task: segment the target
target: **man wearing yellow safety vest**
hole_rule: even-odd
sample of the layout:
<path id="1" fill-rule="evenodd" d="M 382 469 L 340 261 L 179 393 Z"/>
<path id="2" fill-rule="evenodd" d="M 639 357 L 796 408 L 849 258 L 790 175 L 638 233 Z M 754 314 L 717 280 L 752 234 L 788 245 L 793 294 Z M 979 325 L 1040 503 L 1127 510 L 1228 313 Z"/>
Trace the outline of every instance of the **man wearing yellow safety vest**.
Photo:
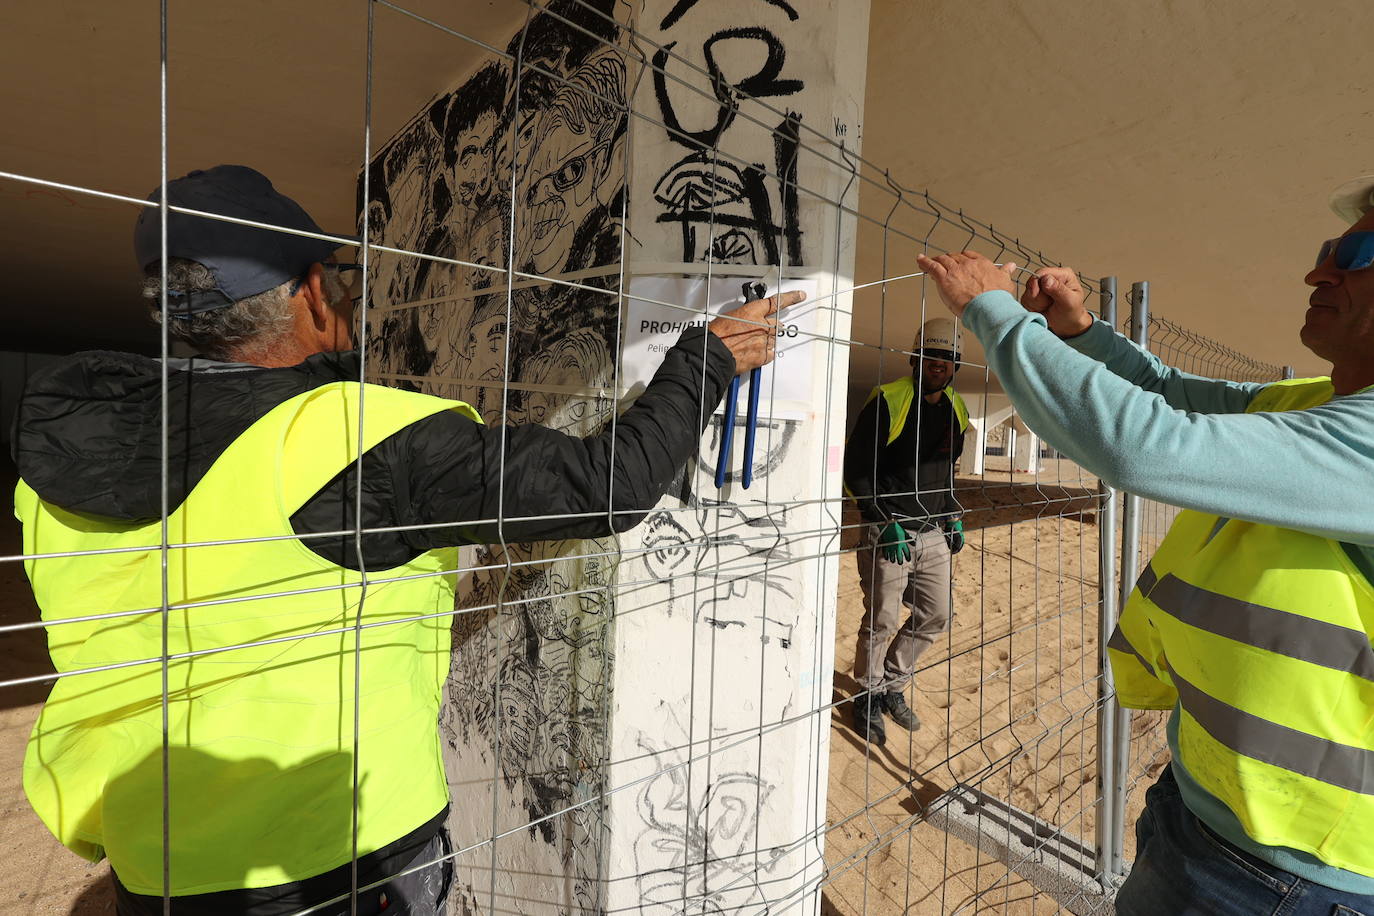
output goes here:
<path id="1" fill-rule="evenodd" d="M 903 696 L 920 656 L 946 628 L 950 619 L 951 556 L 965 545 L 959 506 L 953 494 L 953 466 L 962 451 L 969 413 L 952 383 L 960 355 L 955 321 L 939 317 L 926 321 L 913 344 L 912 373 L 873 390 L 846 444 L 844 481 L 866 524 L 858 565 L 865 612 L 859 631 L 854 671 L 859 690 L 853 699 L 852 719 L 857 732 L 878 745 L 885 744 L 884 712 L 909 732 L 920 728 L 920 721 Z"/>
<path id="2" fill-rule="evenodd" d="M 1048 267 L 1028 282 L 1020 307 L 1011 296 L 1010 272 L 969 251 L 922 260 L 951 308 L 984 343 L 988 359 L 1027 424 L 1058 449 L 1114 486 L 1184 508 L 1136 585 L 1108 646 L 1119 700 L 1128 707 L 1172 710 L 1167 728 L 1173 762 L 1149 792 L 1137 827 L 1137 860 L 1115 903 L 1123 916 L 1282 914 L 1286 916 L 1360 916 L 1374 909 L 1374 495 L 1374 175 L 1339 187 L 1331 205 L 1352 227 L 1322 246 L 1305 282 L 1312 287 L 1301 343 L 1332 365 L 1331 376 L 1254 385 L 1197 377 L 1165 366 L 1089 316 L 1073 271 Z"/>
<path id="3" fill-rule="evenodd" d="M 772 360 L 777 310 L 802 296 L 754 302 L 681 336 L 650 384 L 610 429 L 581 440 L 534 425 L 491 430 L 463 403 L 358 382 L 361 364 L 353 343 L 352 267 L 335 262 L 337 242 L 170 211 L 167 226 L 167 291 L 170 332 L 210 358 L 169 361 L 165 403 L 160 361 L 125 353 L 81 353 L 31 379 L 18 410 L 14 455 L 22 479 L 15 494 L 30 578 L 47 627 L 58 679 L 27 745 L 23 784 L 37 813 L 63 844 L 92 861 L 109 858 L 120 914 L 162 913 L 165 893 L 174 913 L 276 915 L 319 905 L 321 913 L 442 913 L 452 867 L 444 825 L 449 801 L 436 724 L 449 655 L 458 544 L 602 535 L 631 528 L 653 507 L 688 457 L 732 376 Z M 169 204 L 310 234 L 321 230 L 302 208 L 249 167 L 219 166 L 168 183 Z M 162 235 L 157 207 L 138 219 L 134 245 L 150 299 L 161 300 Z M 161 551 L 163 511 L 170 551 Z"/>

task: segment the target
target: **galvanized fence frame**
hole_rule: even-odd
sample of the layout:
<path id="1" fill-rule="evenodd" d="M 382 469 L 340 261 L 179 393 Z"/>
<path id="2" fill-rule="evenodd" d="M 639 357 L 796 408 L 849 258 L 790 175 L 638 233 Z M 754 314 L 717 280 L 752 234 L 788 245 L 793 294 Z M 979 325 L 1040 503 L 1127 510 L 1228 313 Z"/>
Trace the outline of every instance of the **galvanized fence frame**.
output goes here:
<path id="1" fill-rule="evenodd" d="M 1099 533 L 1103 560 L 1101 576 L 1102 600 L 1101 638 L 1103 700 L 1099 717 L 1099 775 L 1101 782 L 1098 832 L 1100 869 L 1105 888 L 1119 886 L 1129 872 L 1128 839 L 1133 848 L 1133 813 L 1143 806 L 1143 791 L 1170 760 L 1164 729 L 1165 713 L 1124 709 L 1116 702 L 1110 667 L 1106 661 L 1106 643 L 1142 569 L 1180 511 L 1177 507 L 1125 492 L 1117 493 L 1104 486 L 1103 524 Z M 1171 367 L 1197 375 L 1240 382 L 1270 382 L 1294 377 L 1292 367 L 1266 363 L 1151 313 L 1149 282 L 1133 282 L 1128 302 L 1130 312 L 1120 328 L 1133 342 Z M 1103 319 L 1116 327 L 1115 278 L 1104 278 L 1101 285 Z M 1114 515 L 1117 501 L 1121 504 L 1119 539 Z"/>
<path id="2" fill-rule="evenodd" d="M 1060 898 L 1062 905 L 1079 913 L 1100 909 L 1121 877 L 1127 873 L 1126 839 L 1129 812 L 1147 768 L 1157 758 L 1152 754 L 1142 759 L 1142 753 L 1149 753 L 1151 744 L 1131 741 L 1135 720 L 1116 704 L 1105 653 L 1105 645 L 1114 625 L 1121 606 L 1134 583 L 1142 549 L 1148 549 L 1148 537 L 1142 542 L 1143 522 L 1159 506 L 1099 484 L 1096 504 L 1099 508 L 1098 527 L 1097 674 L 1095 686 L 1090 680 L 1085 690 L 1092 690 L 1095 700 L 1065 718 L 1066 722 L 1095 721 L 1097 729 L 1096 794 L 1092 811 L 1096 818 L 1092 855 L 1094 859 L 1086 868 L 1067 869 L 1063 861 L 1054 858 L 1050 847 L 1060 839 L 1075 820 L 1086 829 L 1087 811 L 1080 810 L 1054 822 L 1034 818 L 1031 839 L 1017 852 L 1014 866 L 1021 875 L 1031 859 L 1043 855 L 1051 864 L 1037 873 L 1049 880 L 1060 878 L 1068 871 L 1074 871 L 1073 877 L 1101 883 L 1102 893 L 1094 897 L 1079 891 Z M 851 169 L 856 178 L 874 189 L 886 187 L 891 209 L 882 221 L 873 215 L 879 208 L 860 214 L 842 200 L 831 202 L 837 219 L 862 216 L 870 223 L 881 224 L 885 240 L 904 238 L 911 250 L 925 250 L 937 227 L 952 234 L 947 248 L 933 246 L 927 250 L 956 250 L 953 241 L 962 246 L 977 245 L 1000 259 L 1015 257 L 1020 263 L 1033 265 L 1052 263 L 1041 254 L 1023 247 L 1018 239 L 1009 238 L 991 226 L 966 217 L 961 210 L 942 205 L 925 194 L 900 188 L 886 172 L 864 161 L 856 167 L 845 149 L 830 140 L 808 136 L 806 141 L 828 157 L 831 165 Z M 1135 284 L 1131 324 L 1131 337 L 1143 346 L 1148 346 L 1153 330 L 1172 335 L 1179 341 L 1178 351 L 1199 365 L 1214 365 L 1227 377 L 1253 374 L 1265 367 L 1221 345 L 1150 317 L 1148 311 L 1148 284 Z M 784 905 L 800 908 L 817 902 L 815 898 L 856 865 L 866 868 L 870 859 L 888 850 L 899 836 L 909 838 L 911 828 L 926 815 L 915 813 L 886 834 L 877 833 L 852 861 L 838 861 L 833 857 L 825 864 L 825 878 L 812 889 L 818 893 L 787 901 Z M 1006 753 L 979 747 L 977 752 L 987 758 L 987 766 L 969 781 L 974 789 L 983 776 L 1005 769 L 1009 775 L 1012 765 L 1032 757 L 1039 761 L 1042 750 L 1038 739 L 1022 744 L 1017 737 L 1015 749 Z M 910 356 L 903 339 L 898 347 L 883 339 L 877 342 L 845 339 L 844 335 L 819 335 L 826 343 L 846 347 L 879 349 L 900 365 Z M 121 196 L 105 190 L 70 186 L 30 176 L 7 174 L 3 178 L 36 186 L 62 187 L 69 191 L 124 201 L 135 206 L 146 206 L 145 202 Z M 1063 518 L 1060 514 L 1074 511 L 1067 500 L 1041 492 L 1029 507 L 1039 509 L 1035 521 Z M 1118 312 L 1116 278 L 1106 278 L 1098 290 L 1103 318 L 1115 326 Z M 890 799 L 877 791 L 865 792 L 861 806 L 851 813 L 852 821 L 871 820 Z M 1008 629 L 1007 633 L 980 631 L 980 642 L 963 649 L 971 658 L 973 653 L 1005 639 L 1009 647 L 1014 634 Z M 829 724 L 832 708 L 841 704 L 822 702 L 797 714 L 797 718 L 813 718 L 821 728 Z M 447 855 L 451 858 L 493 847 L 506 835 L 499 832 L 494 819 L 491 835 L 467 848 Z M 366 240 L 359 251 L 365 263 L 369 252 L 408 257 L 430 257 L 427 253 L 385 249 Z M 166 146 L 166 99 L 162 100 L 163 136 L 160 163 L 161 178 L 164 187 L 168 178 Z M 916 274 L 894 276 L 896 271 L 884 271 L 884 277 L 872 282 L 886 288 L 900 281 L 914 279 Z M 709 749 L 704 753 L 690 743 L 681 749 L 688 763 L 709 757 L 715 751 Z M 960 908 L 984 909 L 986 892 L 980 885 L 972 897 L 964 902 Z M 167 53 L 166 2 L 161 7 L 162 65 L 166 66 Z M 995 738 L 998 732 L 1011 733 L 1013 724 L 1010 720 L 1006 726 L 998 725 L 989 732 L 980 725 L 980 737 Z M 1092 602 L 1085 602 L 1086 606 L 1073 611 L 1090 628 L 1093 614 Z M 1013 660 L 1008 659 L 1005 675 L 991 674 L 985 680 L 1005 676 L 1007 696 L 1011 694 Z M 151 548 L 166 556 L 168 551 L 186 546 L 168 543 L 164 530 L 161 542 Z M 995 876 L 990 886 L 1009 883 L 1014 864 L 1009 858 L 1005 877 Z M 1047 727 L 1042 738 L 1054 738 L 1065 730 L 1063 723 Z M 687 809 L 683 827 L 684 836 L 696 828 L 690 822 L 697 812 Z M 889 225 L 898 211 L 912 215 L 909 224 Z M 165 387 L 169 345 L 164 333 L 163 346 L 163 383 Z M 362 162 L 367 163 L 370 150 L 370 109 Z M 842 831 L 846 824 L 832 820 L 824 826 L 826 834 Z M 369 17 L 376 15 L 374 5 L 385 6 L 389 14 L 404 12 L 389 4 L 368 4 Z M 162 614 L 165 619 L 172 605 L 164 594 L 161 606 L 150 610 Z M 360 523 L 345 533 L 360 539 L 366 532 Z M 359 619 L 346 631 L 351 636 L 362 630 L 361 613 L 359 609 Z M 636 785 L 626 784 L 603 793 L 608 796 L 612 791 L 634 792 Z M 903 789 L 902 800 L 914 790 L 915 773 Z M 516 274 L 515 264 L 492 270 L 499 274 Z M 165 671 L 170 659 L 165 648 L 160 659 L 154 659 Z M 776 726 L 760 724 L 757 731 L 759 740 Z M 28 622 L 7 628 L 15 632 L 33 628 L 36 624 Z M 13 563 L 33 558 L 17 554 L 0 558 Z M 559 816 L 584 803 L 578 802 L 543 818 Z M 949 658 L 934 665 L 946 664 L 945 674 L 953 670 L 953 652 Z M 950 856 L 946 853 L 945 880 L 949 882 Z M 960 795 L 948 793 L 947 802 L 960 803 Z M 1117 541 L 1118 513 L 1123 516 L 1121 524 L 1121 542 Z M 995 827 L 1009 837 L 1012 831 L 1007 824 Z M 968 751 L 947 746 L 944 750 L 952 755 Z M 983 809 L 980 817 L 997 812 L 994 806 Z M 55 678 L 44 675 L 28 680 L 45 682 Z M 1059 481 L 1046 480 L 1037 482 L 1053 488 Z M 454 616 L 477 609 L 466 608 L 453 611 Z M 19 685 L 17 681 L 0 682 L 0 687 Z M 642 112 L 631 112 L 637 119 L 647 122 Z M 987 821 L 978 823 L 979 829 L 992 829 Z M 880 769 L 884 761 L 876 759 L 871 768 Z M 556 280 L 566 287 L 575 286 L 570 280 Z M 535 827 L 533 823 L 519 825 L 519 830 Z M 822 669 L 812 673 L 823 676 L 831 673 Z M 530 0 L 531 10 L 544 8 Z M 818 557 L 828 551 L 828 547 L 815 552 Z M 1076 837 L 1067 835 L 1068 845 L 1072 845 Z M 482 265 L 463 265 L 453 262 L 452 266 L 478 267 Z M 908 844 L 907 855 L 909 866 L 912 853 Z M 552 284 L 555 280 L 547 277 L 538 278 Z M 696 865 L 708 865 L 704 856 Z M 1024 555 L 1007 558 L 1024 561 Z M 1051 580 L 1047 564 L 1045 581 Z M 1053 753 L 1052 745 L 1047 741 L 1045 747 Z M 164 447 L 164 478 L 167 459 Z M 373 24 L 369 18 L 369 41 Z M 706 902 L 704 893 L 700 902 L 704 908 Z M 364 167 L 362 174 L 366 180 L 368 172 Z M 163 833 L 170 830 L 164 822 Z M 1088 535 L 1080 535 L 1080 544 Z M 969 367 L 975 371 L 986 367 Z M 361 494 L 361 473 L 358 486 Z"/>

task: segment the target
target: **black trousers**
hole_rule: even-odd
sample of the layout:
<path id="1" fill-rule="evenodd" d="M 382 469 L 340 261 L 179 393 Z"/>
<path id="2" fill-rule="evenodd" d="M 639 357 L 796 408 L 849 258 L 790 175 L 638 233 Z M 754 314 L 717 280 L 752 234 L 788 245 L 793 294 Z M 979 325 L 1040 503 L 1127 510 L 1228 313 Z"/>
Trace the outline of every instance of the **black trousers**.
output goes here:
<path id="1" fill-rule="evenodd" d="M 351 882 L 349 866 L 330 872 L 328 882 L 315 879 L 272 887 L 225 891 L 171 898 L 171 912 L 177 916 L 229 916 L 286 916 L 349 892 Z M 453 882 L 453 860 L 446 858 L 441 862 L 392 879 L 376 887 L 359 892 L 357 912 L 360 916 L 445 916 L 447 898 Z M 439 859 L 453 851 L 447 828 L 441 828 L 414 856 L 398 861 L 396 857 L 374 864 L 359 873 L 359 887 L 365 886 L 392 874 Z M 135 894 L 127 890 L 114 876 L 117 916 L 162 916 L 164 900 L 159 896 Z M 345 900 L 317 912 L 322 916 L 350 916 L 350 900 Z"/>

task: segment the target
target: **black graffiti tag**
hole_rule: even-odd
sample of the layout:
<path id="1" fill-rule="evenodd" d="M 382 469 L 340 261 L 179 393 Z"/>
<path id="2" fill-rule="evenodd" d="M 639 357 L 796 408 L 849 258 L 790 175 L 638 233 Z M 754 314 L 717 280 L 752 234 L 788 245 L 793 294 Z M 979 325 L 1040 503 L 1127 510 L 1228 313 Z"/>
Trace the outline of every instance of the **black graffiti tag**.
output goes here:
<path id="1" fill-rule="evenodd" d="M 718 31 L 703 43 L 703 53 L 717 103 L 714 125 L 703 130 L 692 131 L 684 127 L 673 104 L 666 74 L 670 50 L 676 46 L 676 42 L 665 45 L 653 57 L 655 94 L 670 138 L 694 150 L 716 145 L 720 137 L 733 122 L 738 111 L 740 95 L 757 98 L 790 96 L 801 92 L 805 85 L 800 80 L 780 78 L 787 52 L 780 40 L 767 29 L 759 27 L 742 27 Z M 717 60 L 717 45 L 734 41 L 763 42 L 767 56 L 756 73 L 731 83 Z"/>
<path id="2" fill-rule="evenodd" d="M 701 0 L 680 0 L 660 23 L 660 30 L 667 30 L 677 23 L 684 15 L 698 4 Z M 797 21 L 799 16 L 796 10 L 785 0 L 763 0 L 767 3 L 783 10 L 791 21 Z"/>
<path id="3" fill-rule="evenodd" d="M 782 264 L 779 237 L 786 243 L 787 264 L 801 264 L 801 235 L 796 184 L 799 115 L 791 112 L 773 132 L 775 166 L 781 182 L 782 220 L 775 219 L 763 164 L 744 166 L 712 156 L 708 151 L 695 151 L 674 164 L 660 179 L 653 190 L 655 200 L 665 207 L 657 222 L 679 224 L 682 235 L 682 259 L 686 262 L 706 261 L 735 264 Z M 712 233 L 704 240 L 698 240 L 698 229 Z"/>

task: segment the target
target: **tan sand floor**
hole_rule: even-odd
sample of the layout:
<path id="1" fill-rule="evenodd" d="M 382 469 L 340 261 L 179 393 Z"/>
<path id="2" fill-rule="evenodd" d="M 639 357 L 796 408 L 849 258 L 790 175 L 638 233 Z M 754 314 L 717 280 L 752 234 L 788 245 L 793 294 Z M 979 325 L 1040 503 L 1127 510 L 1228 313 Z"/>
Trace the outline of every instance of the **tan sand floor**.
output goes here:
<path id="1" fill-rule="evenodd" d="M 955 558 L 954 622 L 945 641 L 936 644 L 920 662 L 916 689 L 906 695 L 924 725 L 910 734 L 889 723 L 886 747 L 868 747 L 849 726 L 849 703 L 837 705 L 832 718 L 826 859 L 833 872 L 823 911 L 830 914 L 1058 913 L 1058 905 L 1002 864 L 922 820 L 923 807 L 955 783 L 970 785 L 1059 827 L 1069 838 L 1094 847 L 1097 674 L 1097 526 L 1093 514 L 1058 516 L 1059 512 L 1092 508 L 1089 495 L 1077 479 L 1072 487 L 1039 486 L 1007 486 L 1008 475 L 989 473 L 987 482 L 962 480 L 969 546 Z M 856 686 L 850 674 L 862 608 L 855 552 L 842 556 L 836 643 L 835 702 L 848 697 Z M 1133 824 L 1145 790 L 1167 762 L 1160 714 L 1142 714 L 1135 719 L 1129 823 Z M 1133 856 L 1133 837 L 1128 829 L 1125 853 Z"/>

